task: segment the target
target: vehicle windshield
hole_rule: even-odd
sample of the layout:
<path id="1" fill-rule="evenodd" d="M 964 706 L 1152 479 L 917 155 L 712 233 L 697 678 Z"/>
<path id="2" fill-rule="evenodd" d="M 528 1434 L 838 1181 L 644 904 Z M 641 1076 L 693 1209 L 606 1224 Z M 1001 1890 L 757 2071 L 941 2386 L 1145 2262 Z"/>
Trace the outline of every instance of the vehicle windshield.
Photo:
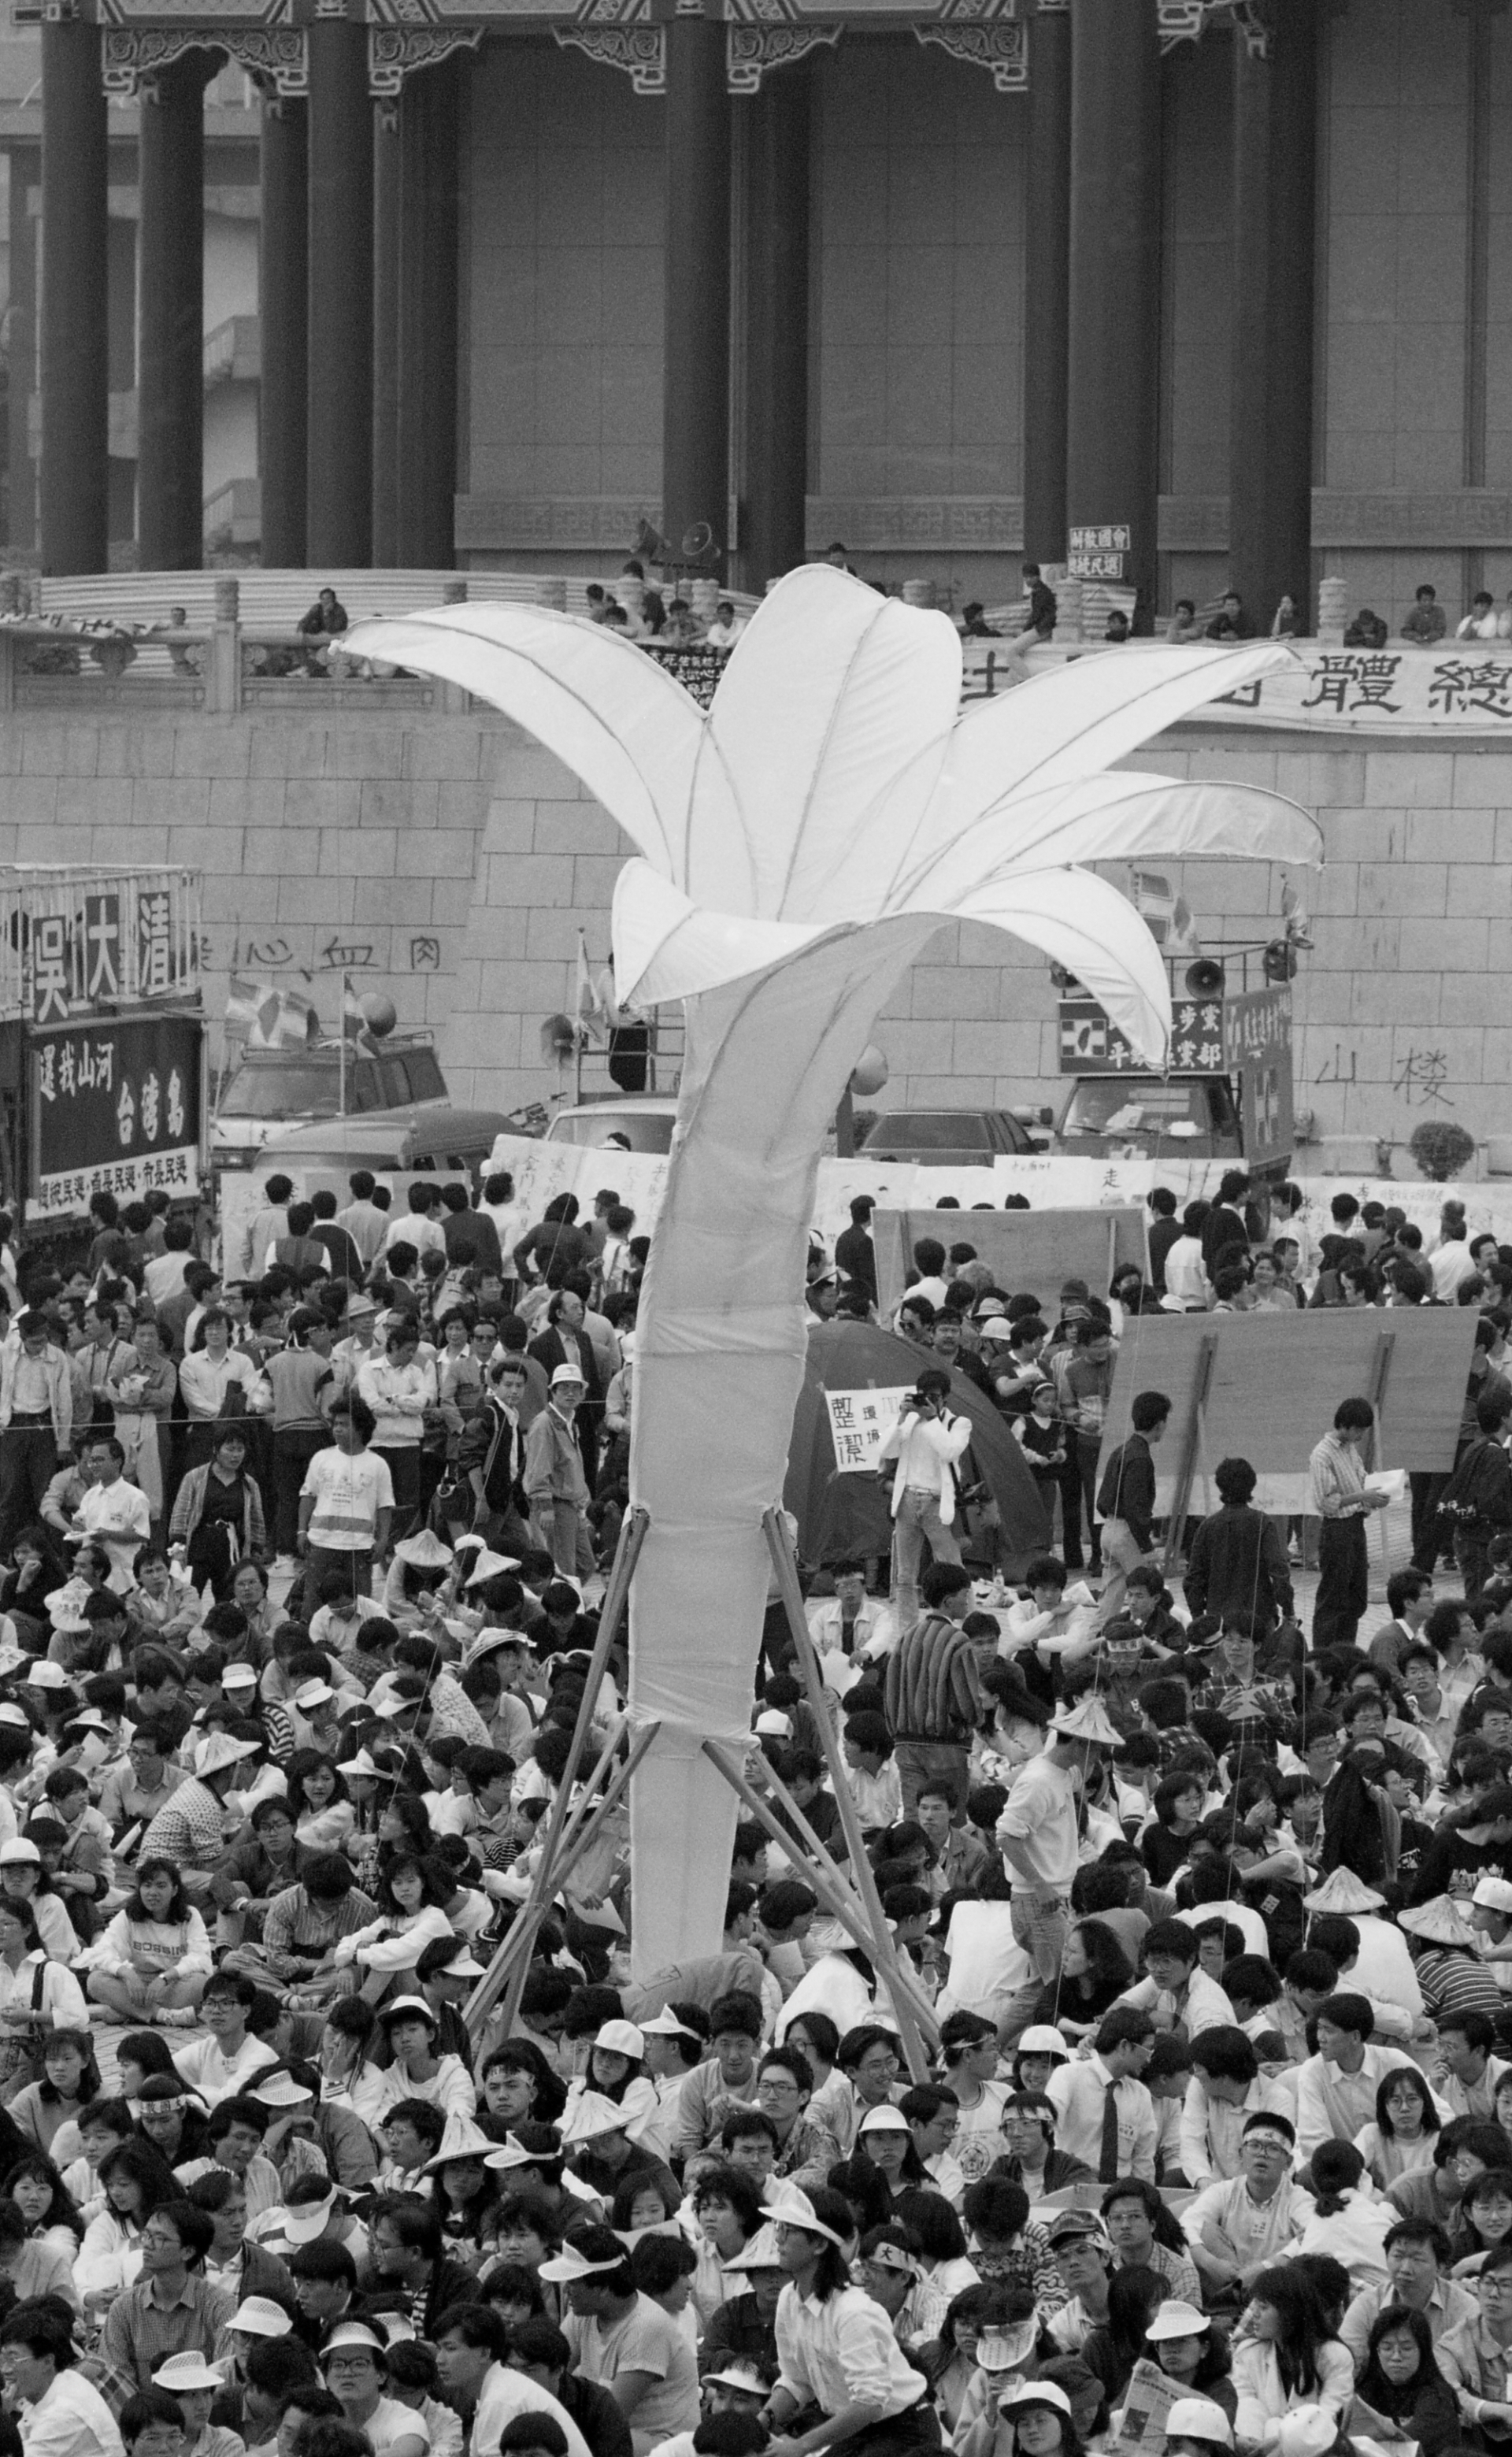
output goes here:
<path id="1" fill-rule="evenodd" d="M 1209 1131 L 1205 1087 L 1178 1081 L 1150 1083 L 1095 1078 L 1079 1081 L 1066 1115 L 1062 1132 L 1121 1137 L 1140 1132 L 1184 1138 Z"/>
<path id="2" fill-rule="evenodd" d="M 551 1122 L 546 1139 L 588 1148 L 605 1148 L 614 1137 L 634 1151 L 660 1154 L 670 1153 L 675 1113 L 639 1109 L 628 1105 L 623 1109 L 559 1113 Z"/>
<path id="3" fill-rule="evenodd" d="M 340 1091 L 338 1067 L 334 1064 L 300 1061 L 273 1067 L 241 1064 L 233 1072 L 217 1105 L 217 1115 L 283 1120 L 294 1116 L 333 1117 L 338 1114 Z"/>
<path id="4" fill-rule="evenodd" d="M 922 1149 L 990 1148 L 986 1121 L 981 1114 L 956 1111 L 934 1112 L 921 1111 L 883 1113 L 865 1135 L 863 1148 L 901 1144 Z"/>

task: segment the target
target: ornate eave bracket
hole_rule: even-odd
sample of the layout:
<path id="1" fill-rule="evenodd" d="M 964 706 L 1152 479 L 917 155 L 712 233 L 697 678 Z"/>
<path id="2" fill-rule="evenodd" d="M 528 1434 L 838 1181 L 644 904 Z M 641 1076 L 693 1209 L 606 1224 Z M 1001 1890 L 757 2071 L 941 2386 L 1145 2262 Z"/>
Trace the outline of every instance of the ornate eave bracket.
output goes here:
<path id="1" fill-rule="evenodd" d="M 754 24 L 732 22 L 727 27 L 727 85 L 730 94 L 748 96 L 757 94 L 765 72 L 797 62 L 818 47 L 836 47 L 842 31 L 839 25 Z"/>
<path id="2" fill-rule="evenodd" d="M 551 29 L 558 46 L 578 48 L 593 60 L 630 74 L 635 93 L 655 98 L 666 94 L 666 31 L 661 25 L 638 24 L 630 26 L 575 25 Z"/>
<path id="3" fill-rule="evenodd" d="M 997 92 L 1005 94 L 1025 92 L 1028 82 L 1027 60 L 1024 27 L 1016 23 L 1000 20 L 989 23 L 914 24 L 914 32 L 921 45 L 938 45 L 957 59 L 990 72 Z"/>
<path id="4" fill-rule="evenodd" d="M 190 52 L 206 49 L 219 52 L 253 77 L 265 91 L 283 98 L 304 96 L 308 91 L 308 54 L 304 31 L 291 27 L 238 29 L 173 28 L 124 29 L 106 26 L 103 36 L 102 81 L 106 93 L 135 95 L 145 82 Z"/>
<path id="5" fill-rule="evenodd" d="M 405 76 L 436 65 L 462 49 L 478 50 L 484 30 L 481 25 L 466 27 L 389 26 L 370 25 L 368 31 L 368 88 L 373 98 L 392 100 L 400 95 Z"/>

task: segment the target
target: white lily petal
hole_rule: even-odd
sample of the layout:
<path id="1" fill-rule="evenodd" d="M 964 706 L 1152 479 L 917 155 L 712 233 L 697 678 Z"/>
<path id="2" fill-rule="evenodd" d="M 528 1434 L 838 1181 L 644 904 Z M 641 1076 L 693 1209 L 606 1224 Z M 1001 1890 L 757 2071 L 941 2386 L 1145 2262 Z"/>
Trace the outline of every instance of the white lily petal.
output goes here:
<path id="1" fill-rule="evenodd" d="M 1239 858 L 1317 866 L 1322 860 L 1322 833 L 1311 816 L 1289 799 L 1264 789 L 1226 783 L 1190 782 L 1140 773 L 1124 772 L 1085 778 L 984 813 L 907 881 L 897 910 L 931 904 L 980 878 L 987 862 L 994 876 L 1018 865 L 1039 869 L 1052 863 L 1159 857 Z"/>
<path id="2" fill-rule="evenodd" d="M 705 743 L 706 720 L 696 701 L 656 661 L 632 643 L 596 625 L 546 609 L 486 604 L 445 607 L 401 620 L 376 619 L 354 626 L 342 642 L 352 653 L 391 662 L 456 683 L 521 723 L 580 778 L 651 862 L 676 878 L 695 768 L 706 825 L 727 833 L 733 825 L 734 796 L 718 753 Z"/>
<path id="3" fill-rule="evenodd" d="M 952 901 L 953 917 L 990 922 L 1064 964 L 1098 1000 L 1148 1065 L 1165 1067 L 1171 1023 L 1170 988 L 1164 960 L 1145 919 L 1118 890 L 1090 871 L 1062 868 L 1037 873 L 1013 872 L 967 890 Z"/>
<path id="4" fill-rule="evenodd" d="M 620 1002 L 647 1004 L 694 996 L 773 967 L 832 931 L 822 922 L 806 925 L 760 921 L 698 906 L 643 861 L 632 860 L 621 871 L 614 889 L 611 928 L 616 995 Z"/>
<path id="5" fill-rule="evenodd" d="M 731 653 L 709 713 L 709 746 L 737 781 L 741 838 L 733 845 L 705 792 L 708 762 L 698 767 L 682 882 L 699 901 L 770 919 L 869 919 L 880 911 L 894 847 L 910 842 L 934 794 L 959 708 L 962 651 L 953 627 L 943 615 L 906 607 L 825 566 L 794 570 L 766 597 Z"/>
<path id="6" fill-rule="evenodd" d="M 982 815 L 1019 794 L 1037 794 L 1107 769 L 1184 715 L 1292 661 L 1285 643 L 1265 641 L 1247 649 L 1133 646 L 1076 660 L 1032 678 L 1004 697 L 968 708 L 955 728 L 949 757 L 936 795 L 908 854 L 896 864 L 885 894 L 889 910 L 900 893 L 900 882 L 926 854 L 945 848 Z"/>

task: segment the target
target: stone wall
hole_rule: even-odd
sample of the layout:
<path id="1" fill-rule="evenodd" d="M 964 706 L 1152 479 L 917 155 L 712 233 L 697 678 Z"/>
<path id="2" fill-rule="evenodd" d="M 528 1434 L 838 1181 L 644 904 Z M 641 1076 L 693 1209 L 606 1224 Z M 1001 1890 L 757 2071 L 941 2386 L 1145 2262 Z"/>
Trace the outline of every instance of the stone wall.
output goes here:
<path id="1" fill-rule="evenodd" d="M 202 869 L 209 1004 L 217 1016 L 232 966 L 312 981 L 323 1021 L 335 1022 L 342 969 L 393 995 L 403 1022 L 434 1030 L 456 1098 L 507 1108 L 551 1094 L 555 1076 L 539 1059 L 540 1022 L 571 1001 L 579 926 L 596 968 L 606 959 L 611 884 L 627 849 L 611 821 L 552 759 L 501 719 L 386 708 L 371 715 L 332 705 L 327 712 L 260 712 L 237 718 L 19 713 L 0 723 L 0 861 L 177 862 Z M 1480 1139 L 1512 1135 L 1512 749 L 1375 748 L 1205 726 L 1183 728 L 1133 765 L 1269 785 L 1318 813 L 1329 858 L 1307 892 L 1315 944 L 1295 983 L 1296 1098 L 1339 1166 L 1362 1167 L 1377 1136 L 1402 1142 L 1422 1115 L 1456 1118 Z M 998 1102 L 1058 1099 L 1053 996 L 1044 960 L 981 928 L 942 930 L 880 1029 L 898 1102 Z M 1273 934 L 1281 884 L 1266 864 L 1190 864 L 1176 875 L 1210 938 Z"/>

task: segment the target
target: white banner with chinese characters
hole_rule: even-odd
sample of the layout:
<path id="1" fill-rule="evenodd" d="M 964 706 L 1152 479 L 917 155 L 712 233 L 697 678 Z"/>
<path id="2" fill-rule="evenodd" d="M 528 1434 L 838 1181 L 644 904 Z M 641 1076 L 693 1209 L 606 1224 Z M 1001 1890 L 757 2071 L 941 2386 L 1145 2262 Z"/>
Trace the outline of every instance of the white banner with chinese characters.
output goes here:
<path id="1" fill-rule="evenodd" d="M 1214 699 L 1185 722 L 1351 732 L 1421 733 L 1493 735 L 1512 732 L 1512 639 L 1505 642 L 1455 642 L 1429 650 L 1399 644 L 1381 650 L 1320 648 L 1316 643 L 1297 642 L 1291 667 Z M 1004 641 L 964 640 L 963 701 L 998 696 L 1047 664 L 1046 651 L 1025 662 Z"/>
<path id="2" fill-rule="evenodd" d="M 867 1474 L 878 1468 L 881 1447 L 897 1421 L 903 1402 L 913 1385 L 849 1391 L 825 1390 L 837 1471 L 842 1474 Z"/>
<path id="3" fill-rule="evenodd" d="M 39 1178 L 25 1205 L 29 1221 L 85 1213 L 94 1193 L 109 1192 L 122 1203 L 140 1198 L 157 1187 L 186 1199 L 196 1193 L 199 1179 L 197 1146 L 188 1145 L 72 1171 L 56 1171 Z"/>

